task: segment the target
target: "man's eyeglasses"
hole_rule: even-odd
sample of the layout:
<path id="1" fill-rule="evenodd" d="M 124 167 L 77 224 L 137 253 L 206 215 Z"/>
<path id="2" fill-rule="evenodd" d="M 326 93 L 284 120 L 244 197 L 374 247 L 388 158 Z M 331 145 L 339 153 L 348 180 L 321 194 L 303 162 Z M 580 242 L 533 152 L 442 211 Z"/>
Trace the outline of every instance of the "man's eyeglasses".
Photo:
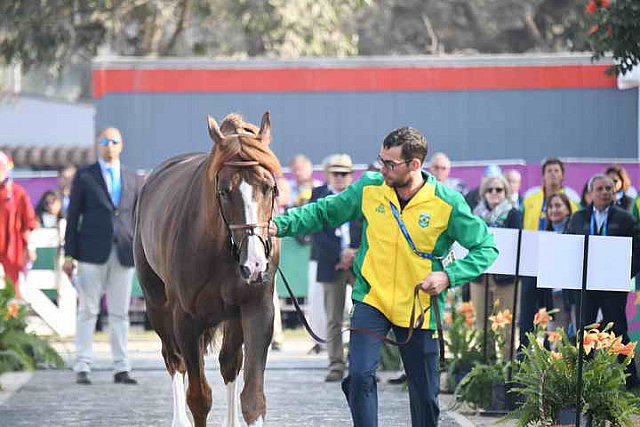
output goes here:
<path id="1" fill-rule="evenodd" d="M 500 187 L 490 187 L 486 189 L 487 194 L 488 193 L 494 193 L 494 192 L 499 194 L 503 192 L 504 190 L 504 188 Z"/>
<path id="2" fill-rule="evenodd" d="M 407 164 L 411 162 L 411 160 L 399 161 L 391 160 L 387 160 L 383 159 L 380 155 L 378 155 L 374 164 L 374 166 L 375 166 L 380 169 L 384 167 L 390 170 L 394 170 L 397 166 L 399 166 L 403 164 Z"/>
<path id="3" fill-rule="evenodd" d="M 119 140 L 107 138 L 102 138 L 99 142 L 100 145 L 104 146 L 108 146 L 110 144 L 117 145 L 121 142 Z"/>

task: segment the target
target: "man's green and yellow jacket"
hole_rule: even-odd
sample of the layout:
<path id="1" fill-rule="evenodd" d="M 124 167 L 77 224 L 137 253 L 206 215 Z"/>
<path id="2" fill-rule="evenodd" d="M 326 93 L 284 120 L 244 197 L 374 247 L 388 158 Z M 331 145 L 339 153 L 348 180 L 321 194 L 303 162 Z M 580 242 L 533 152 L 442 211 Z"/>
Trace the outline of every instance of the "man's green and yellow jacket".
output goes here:
<path id="1" fill-rule="evenodd" d="M 467 283 L 481 274 L 492 264 L 498 254 L 493 238 L 484 222 L 472 214 L 462 195 L 440 183 L 431 175 L 423 171 L 425 184 L 400 213 L 402 219 L 418 251 L 433 254 L 434 258 L 426 259 L 416 255 L 410 247 L 392 213 L 390 203 L 400 207 L 395 190 L 384 183 L 381 173 L 367 172 L 343 192 L 291 210 L 274 220 L 278 227 L 278 237 L 315 233 L 327 227 L 335 228 L 348 221 L 360 219 L 363 223 L 361 244 L 353 265 L 356 280 L 353 287 L 352 298 L 377 308 L 395 325 L 408 328 L 414 287 L 433 271 L 445 271 L 448 275 L 451 288 Z M 455 240 L 470 251 L 468 255 L 445 266 L 440 259 L 448 254 Z M 428 311 L 423 329 L 435 329 L 435 319 Z M 430 296 L 422 292 L 420 297 L 425 307 L 429 305 Z M 444 307 L 444 293 L 441 293 L 439 307 Z"/>

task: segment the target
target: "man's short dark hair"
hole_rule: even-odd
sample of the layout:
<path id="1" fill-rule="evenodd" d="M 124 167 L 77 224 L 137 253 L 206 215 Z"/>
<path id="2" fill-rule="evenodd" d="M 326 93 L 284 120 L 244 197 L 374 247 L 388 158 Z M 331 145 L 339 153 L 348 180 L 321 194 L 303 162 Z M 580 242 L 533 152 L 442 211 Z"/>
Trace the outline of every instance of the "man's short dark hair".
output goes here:
<path id="1" fill-rule="evenodd" d="M 544 175 L 547 166 L 557 164 L 560 168 L 562 172 L 563 176 L 565 172 L 564 164 L 560 159 L 556 158 L 548 158 L 543 161 L 542 168 L 542 174 Z"/>
<path id="2" fill-rule="evenodd" d="M 428 145 L 426 139 L 421 133 L 420 131 L 412 127 L 402 127 L 394 130 L 386 136 L 383 142 L 383 147 L 387 149 L 398 146 L 401 147 L 402 158 L 407 161 L 417 158 L 423 164 L 428 152 Z"/>

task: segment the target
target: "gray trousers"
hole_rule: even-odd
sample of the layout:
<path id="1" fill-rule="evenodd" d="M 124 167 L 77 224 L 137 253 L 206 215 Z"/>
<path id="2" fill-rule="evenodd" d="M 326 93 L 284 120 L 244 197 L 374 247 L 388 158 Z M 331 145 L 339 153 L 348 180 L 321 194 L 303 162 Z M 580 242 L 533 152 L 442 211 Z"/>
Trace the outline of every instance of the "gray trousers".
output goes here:
<path id="1" fill-rule="evenodd" d="M 337 271 L 337 279 L 333 282 L 322 282 L 324 297 L 324 303 L 327 322 L 327 347 L 329 359 L 329 371 L 335 371 L 344 372 L 345 366 L 342 331 L 344 321 L 345 299 L 347 285 L 353 283 L 353 276 L 350 271 L 344 270 Z"/>
<path id="2" fill-rule="evenodd" d="M 92 359 L 92 343 L 96 322 L 100 309 L 100 300 L 103 294 L 107 296 L 108 319 L 110 334 L 110 343 L 115 372 L 131 371 L 131 367 L 129 359 L 127 346 L 129 327 L 129 310 L 134 269 L 130 267 L 123 267 L 118 261 L 115 247 L 112 247 L 111 255 L 105 264 L 95 264 L 79 262 L 77 274 L 78 308 L 76 340 L 76 362 L 74 368 L 74 372 L 89 372 Z"/>

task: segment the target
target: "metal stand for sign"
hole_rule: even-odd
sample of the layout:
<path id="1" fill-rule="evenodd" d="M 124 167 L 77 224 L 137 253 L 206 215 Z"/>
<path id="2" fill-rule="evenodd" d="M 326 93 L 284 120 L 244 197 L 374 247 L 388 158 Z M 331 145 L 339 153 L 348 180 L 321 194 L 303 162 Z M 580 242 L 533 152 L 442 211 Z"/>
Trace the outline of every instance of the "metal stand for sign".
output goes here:
<path id="1" fill-rule="evenodd" d="M 589 244 L 589 235 L 585 233 L 583 258 L 582 279 L 578 311 L 578 327 L 577 342 L 578 350 L 577 373 L 576 402 L 576 411 L 575 426 L 580 427 L 582 407 L 582 396 L 583 380 L 582 376 L 584 351 L 583 343 L 584 329 L 583 319 L 584 303 L 587 281 L 588 250 Z"/>
<path id="2" fill-rule="evenodd" d="M 511 328 L 509 355 L 510 364 L 508 365 L 507 381 L 508 386 L 512 383 L 513 375 L 513 366 L 515 354 L 515 340 L 516 324 L 518 301 L 518 297 L 520 274 L 521 247 L 523 230 L 518 228 L 517 249 L 516 257 L 515 278 L 515 283 L 513 305 Z M 507 395 L 508 405 L 509 409 L 513 407 L 512 400 L 513 396 L 509 392 Z"/>
<path id="3" fill-rule="evenodd" d="M 488 361 L 488 327 L 489 307 L 488 309 L 489 301 L 489 281 L 488 274 L 484 274 L 484 307 L 483 332 L 483 350 L 484 362 L 487 363 Z"/>

